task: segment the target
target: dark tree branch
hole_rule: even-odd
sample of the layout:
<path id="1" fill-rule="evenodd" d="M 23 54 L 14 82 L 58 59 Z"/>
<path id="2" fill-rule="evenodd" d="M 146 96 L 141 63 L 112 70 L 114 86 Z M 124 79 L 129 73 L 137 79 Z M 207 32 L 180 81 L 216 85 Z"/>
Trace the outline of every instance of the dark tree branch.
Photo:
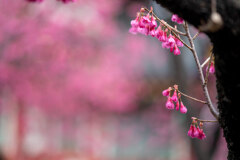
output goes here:
<path id="1" fill-rule="evenodd" d="M 216 32 L 206 32 L 213 44 L 213 51 L 215 58 L 215 63 L 217 83 L 218 101 L 218 107 L 220 115 L 219 120 L 220 125 L 223 129 L 225 138 L 227 142 L 229 151 L 228 156 L 229 160 L 240 160 L 240 154 L 239 150 L 240 146 L 240 135 L 238 131 L 238 127 L 240 123 L 239 101 L 240 99 L 240 77 L 238 74 L 240 73 L 239 69 L 240 61 L 240 0 L 217 0 L 217 12 L 221 15 L 223 22 L 223 27 Z M 159 3 L 164 7 L 177 14 L 193 25 L 197 28 L 207 23 L 209 19 L 212 12 L 211 7 L 211 0 L 155 0 Z"/>

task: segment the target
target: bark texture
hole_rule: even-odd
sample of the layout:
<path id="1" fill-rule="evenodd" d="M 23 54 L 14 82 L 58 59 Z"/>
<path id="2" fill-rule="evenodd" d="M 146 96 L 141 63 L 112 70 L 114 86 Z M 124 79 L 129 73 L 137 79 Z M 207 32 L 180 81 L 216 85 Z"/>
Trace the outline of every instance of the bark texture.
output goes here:
<path id="1" fill-rule="evenodd" d="M 222 16 L 224 24 L 223 28 L 218 31 L 213 33 L 209 32 L 206 33 L 212 41 L 214 47 L 213 49 L 215 57 L 215 65 L 217 82 L 218 102 L 218 109 L 220 114 L 219 121 L 220 125 L 223 129 L 225 138 L 228 146 L 228 160 L 240 160 L 240 135 L 238 129 L 240 122 L 240 111 L 238 110 L 239 106 L 240 94 L 240 78 L 239 74 L 240 64 L 240 0 L 217 0 L 217 12 Z M 210 16 L 211 12 L 211 0 L 155 0 L 164 7 L 177 14 L 193 25 L 197 28 L 202 24 L 207 22 Z"/>

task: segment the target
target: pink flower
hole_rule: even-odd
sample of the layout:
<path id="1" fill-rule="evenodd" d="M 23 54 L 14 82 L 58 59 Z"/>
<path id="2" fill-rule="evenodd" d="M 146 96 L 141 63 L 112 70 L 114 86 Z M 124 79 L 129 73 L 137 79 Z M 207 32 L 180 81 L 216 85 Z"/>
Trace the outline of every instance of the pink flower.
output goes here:
<path id="1" fill-rule="evenodd" d="M 176 44 L 178 47 L 183 47 L 184 45 L 183 44 L 178 38 L 174 37 Z"/>
<path id="2" fill-rule="evenodd" d="M 209 73 L 213 73 L 212 74 L 215 72 L 215 68 L 213 62 L 212 62 L 209 69 Z"/>
<path id="3" fill-rule="evenodd" d="M 146 28 L 142 28 L 138 27 L 138 29 L 137 29 L 139 33 L 143 34 L 144 35 L 148 35 L 149 34 L 149 30 Z"/>
<path id="4" fill-rule="evenodd" d="M 139 20 L 138 16 L 135 20 L 131 20 L 131 22 L 130 22 L 132 27 L 137 27 L 135 28 L 139 27 L 139 23 L 138 18 Z"/>
<path id="5" fill-rule="evenodd" d="M 155 18 L 153 17 L 152 16 L 150 26 L 150 30 L 152 30 L 156 28 L 157 27 L 157 23 Z"/>
<path id="6" fill-rule="evenodd" d="M 175 22 L 179 24 L 183 24 L 184 22 L 185 21 L 181 18 L 177 16 L 179 15 L 175 14 L 173 14 L 171 19 L 174 23 Z"/>
<path id="7" fill-rule="evenodd" d="M 162 44 L 162 48 L 169 48 L 168 42 L 163 42 Z"/>
<path id="8" fill-rule="evenodd" d="M 176 105 L 176 109 L 178 112 L 179 108 L 179 101 L 177 101 Z"/>
<path id="9" fill-rule="evenodd" d="M 198 127 L 197 129 L 199 133 L 198 137 L 197 138 L 202 140 L 202 139 L 206 138 L 206 137 L 203 131 L 202 126 L 203 128 L 203 123 L 201 121 L 199 124 L 200 128 Z"/>
<path id="10" fill-rule="evenodd" d="M 199 129 L 199 127 L 197 128 L 198 134 L 197 138 L 201 140 L 205 139 L 206 137 L 206 136 L 203 131 L 203 129 Z"/>
<path id="11" fill-rule="evenodd" d="M 213 74 L 214 72 L 215 74 L 215 69 L 214 64 L 215 63 L 211 62 L 209 70 L 209 73 Z M 206 72 L 208 69 L 208 67 L 206 67 Z"/>
<path id="12" fill-rule="evenodd" d="M 129 30 L 130 33 L 135 34 L 140 33 L 146 35 L 150 35 L 154 37 L 155 37 L 155 27 L 157 27 L 157 23 L 154 17 L 150 17 L 149 13 L 147 16 L 145 16 L 139 17 L 138 15 L 136 19 L 131 21 L 131 28 Z"/>
<path id="13" fill-rule="evenodd" d="M 178 101 L 177 92 L 176 90 L 175 90 L 172 97 L 171 98 L 172 101 L 177 102 Z"/>
<path id="14" fill-rule="evenodd" d="M 137 34 L 138 33 L 138 29 L 133 27 L 132 26 L 129 30 L 129 32 L 133 34 Z"/>
<path id="15" fill-rule="evenodd" d="M 146 16 L 141 17 L 140 22 L 140 27 L 144 28 L 145 26 L 150 24 L 151 22 L 150 18 L 149 20 L 150 15 L 149 14 Z"/>
<path id="16" fill-rule="evenodd" d="M 173 48 L 174 47 L 176 42 L 175 41 L 174 37 L 170 34 L 169 37 L 168 42 L 169 48 Z"/>
<path id="17" fill-rule="evenodd" d="M 169 88 L 164 90 L 162 93 L 163 96 L 168 96 L 170 93 L 171 88 L 169 86 Z"/>
<path id="18" fill-rule="evenodd" d="M 138 15 L 136 19 L 131 21 L 130 24 L 131 22 L 131 29 L 130 27 L 129 32 L 133 34 L 137 34 L 138 33 L 139 23 L 139 17 Z"/>
<path id="19" fill-rule="evenodd" d="M 163 29 L 162 31 L 161 26 L 160 26 L 156 29 L 155 34 L 155 36 L 158 40 L 159 38 L 159 37 L 163 35 Z"/>
<path id="20" fill-rule="evenodd" d="M 195 138 L 199 136 L 199 133 L 195 126 L 196 125 L 192 125 L 192 123 L 188 132 L 188 136 L 193 137 L 191 138 Z"/>
<path id="21" fill-rule="evenodd" d="M 154 29 L 150 31 L 149 34 L 150 35 L 153 37 L 155 37 L 156 31 Z"/>
<path id="22" fill-rule="evenodd" d="M 180 55 L 181 53 L 178 47 L 176 46 L 178 45 L 175 45 L 174 50 L 174 55 Z"/>
<path id="23" fill-rule="evenodd" d="M 162 31 L 162 33 L 158 38 L 159 41 L 163 42 L 167 42 L 168 40 L 167 33 L 164 31 Z"/>
<path id="24" fill-rule="evenodd" d="M 140 32 L 142 33 L 146 35 L 147 35 L 151 34 L 149 33 L 152 32 L 151 35 L 154 36 L 155 36 L 155 33 L 151 31 L 155 30 L 155 27 L 157 27 L 157 23 L 154 17 L 153 18 L 152 16 L 150 21 L 150 16 L 149 14 L 146 16 L 141 17 L 139 27 L 143 30 L 139 30 L 144 32 Z"/>
<path id="25" fill-rule="evenodd" d="M 168 99 L 166 103 L 166 108 L 172 110 L 174 109 L 174 104 L 170 97 L 168 97 Z"/>
<path id="26" fill-rule="evenodd" d="M 180 107 L 180 112 L 184 114 L 187 113 L 187 108 L 183 105 L 182 101 Z"/>

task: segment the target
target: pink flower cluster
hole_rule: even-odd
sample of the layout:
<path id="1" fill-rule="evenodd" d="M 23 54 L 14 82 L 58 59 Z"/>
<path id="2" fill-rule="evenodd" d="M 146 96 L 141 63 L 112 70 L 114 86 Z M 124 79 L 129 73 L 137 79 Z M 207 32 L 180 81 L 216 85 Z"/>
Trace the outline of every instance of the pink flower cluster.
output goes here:
<path id="1" fill-rule="evenodd" d="M 167 101 L 165 106 L 166 106 L 167 109 L 173 110 L 175 107 L 176 105 L 176 108 L 177 112 L 180 108 L 180 112 L 184 114 L 187 113 L 187 109 L 182 102 L 180 96 L 181 98 L 181 94 L 179 93 L 178 92 L 178 86 L 176 85 L 175 84 L 173 88 L 171 87 L 170 87 L 162 92 L 163 96 L 164 96 L 168 97 Z M 171 97 L 170 94 L 171 96 L 171 91 L 173 91 L 173 93 Z"/>
<path id="2" fill-rule="evenodd" d="M 173 14 L 171 19 L 174 23 L 175 22 L 179 24 L 183 24 L 184 22 L 185 21 L 176 14 Z"/>
<path id="3" fill-rule="evenodd" d="M 193 118 L 192 125 L 191 123 L 190 128 L 188 132 L 188 136 L 190 136 L 192 138 L 197 138 L 201 140 L 207 137 L 206 136 L 204 133 L 202 128 L 203 124 L 201 121 L 198 127 L 197 121 Z M 199 127 L 200 125 L 200 129 Z"/>
<path id="4" fill-rule="evenodd" d="M 136 19 L 131 21 L 131 27 L 129 30 L 130 33 L 135 34 L 139 33 L 145 35 L 151 35 L 151 36 L 156 38 L 160 41 L 162 42 L 162 47 L 165 48 L 170 49 L 170 52 L 174 52 L 174 55 L 180 55 L 181 52 L 180 51 L 178 47 L 183 47 L 183 43 L 176 37 L 171 34 L 169 29 L 161 24 L 160 24 L 157 28 L 157 23 L 155 17 L 150 15 L 150 13 L 149 12 L 146 16 L 142 16 L 142 8 L 141 11 L 137 16 Z"/>
<path id="5" fill-rule="evenodd" d="M 129 31 L 130 33 L 135 34 L 140 33 L 146 35 L 150 35 L 154 37 L 155 35 L 155 27 L 157 27 L 157 23 L 155 18 L 149 14 L 146 15 L 148 16 L 140 16 L 140 15 L 139 13 L 135 20 L 132 20 L 131 22 L 131 26 L 132 26 Z"/>
<path id="6" fill-rule="evenodd" d="M 62 1 L 63 3 L 74 2 L 76 0 L 56 0 L 58 1 Z M 26 1 L 33 2 L 42 2 L 44 0 L 28 0 Z"/>

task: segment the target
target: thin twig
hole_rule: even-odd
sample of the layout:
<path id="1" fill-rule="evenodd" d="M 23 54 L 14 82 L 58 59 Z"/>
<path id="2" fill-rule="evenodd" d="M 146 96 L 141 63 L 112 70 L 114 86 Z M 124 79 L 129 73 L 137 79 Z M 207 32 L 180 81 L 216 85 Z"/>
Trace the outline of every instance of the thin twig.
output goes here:
<path id="1" fill-rule="evenodd" d="M 185 94 L 178 90 L 179 93 L 184 96 L 198 102 L 205 104 L 208 104 L 206 103 L 208 102 L 204 101 L 198 99 Z"/>
<path id="2" fill-rule="evenodd" d="M 203 68 L 205 66 L 210 59 L 210 57 L 209 57 L 202 63 L 201 68 Z"/>
<path id="3" fill-rule="evenodd" d="M 192 120 L 195 120 L 201 122 L 219 122 L 215 120 L 205 120 L 199 119 L 195 117 L 192 117 Z"/>
<path id="4" fill-rule="evenodd" d="M 193 49 L 183 41 L 176 33 L 172 32 L 175 36 L 176 37 L 188 48 L 191 50 Z"/>
<path id="5" fill-rule="evenodd" d="M 204 85 L 206 86 L 207 84 L 209 73 L 210 67 L 212 62 L 213 56 L 212 50 L 210 53 L 210 59 L 207 70 L 206 74 L 205 79 Z"/>
<path id="6" fill-rule="evenodd" d="M 203 122 L 219 122 L 216 120 L 205 120 L 197 119 L 198 121 Z"/>
<path id="7" fill-rule="evenodd" d="M 199 30 L 194 36 L 192 39 L 195 40 L 200 33 Z"/>
<path id="8" fill-rule="evenodd" d="M 200 78 L 201 80 L 204 93 L 207 103 L 207 105 L 210 111 L 214 117 L 218 120 L 218 116 L 219 114 L 215 108 L 214 108 L 211 100 L 209 94 L 208 89 L 206 85 L 204 85 L 205 81 L 202 69 L 200 64 L 199 59 L 197 55 L 197 53 L 194 45 L 193 40 L 190 34 L 189 27 L 188 29 L 188 25 L 185 21 L 185 23 L 184 27 L 189 41 L 190 43 L 190 47 L 191 45 L 192 50 L 191 50 L 193 54 L 195 62 L 196 62 L 197 66 L 200 76 Z"/>

